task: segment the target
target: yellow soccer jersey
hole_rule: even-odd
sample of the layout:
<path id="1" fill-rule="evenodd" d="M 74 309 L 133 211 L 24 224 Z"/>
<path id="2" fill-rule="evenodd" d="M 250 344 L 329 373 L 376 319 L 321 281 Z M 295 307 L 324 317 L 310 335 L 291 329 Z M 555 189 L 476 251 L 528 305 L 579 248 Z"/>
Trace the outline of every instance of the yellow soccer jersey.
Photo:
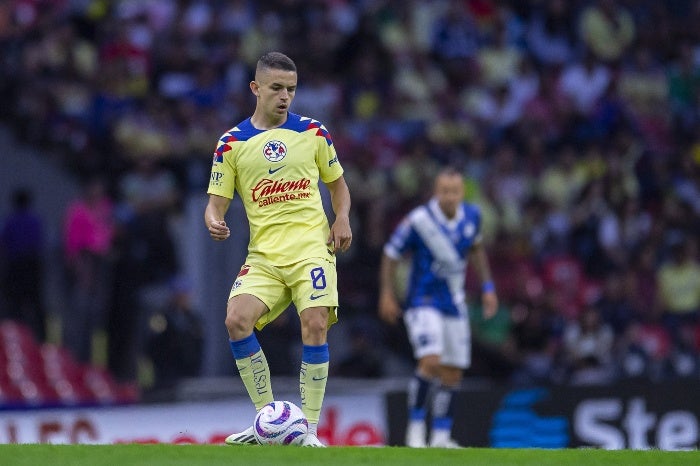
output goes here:
<path id="1" fill-rule="evenodd" d="M 323 207 L 318 185 L 319 179 L 326 183 L 337 180 L 343 173 L 330 134 L 320 122 L 288 112 L 287 120 L 282 126 L 268 130 L 261 130 L 254 128 L 249 118 L 224 134 L 220 139 L 214 155 L 208 193 L 232 199 L 235 191 L 241 196 L 250 225 L 249 258 L 261 257 L 273 265 L 288 265 L 309 257 L 328 257 L 330 249 L 325 245 L 329 232 L 329 224 Z"/>

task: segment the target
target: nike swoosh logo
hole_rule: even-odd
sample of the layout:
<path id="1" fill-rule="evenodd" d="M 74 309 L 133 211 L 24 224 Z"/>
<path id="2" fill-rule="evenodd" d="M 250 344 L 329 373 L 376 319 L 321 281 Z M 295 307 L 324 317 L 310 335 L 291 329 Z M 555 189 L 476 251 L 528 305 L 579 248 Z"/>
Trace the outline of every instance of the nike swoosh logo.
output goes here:
<path id="1" fill-rule="evenodd" d="M 326 293 L 327 294 L 315 295 L 312 294 L 310 297 L 311 300 L 315 300 L 325 296 L 328 294 Z"/>
<path id="2" fill-rule="evenodd" d="M 320 381 L 328 378 L 327 377 L 327 376 L 320 377 L 314 376 L 312 376 L 312 380 L 316 381 Z"/>
<path id="3" fill-rule="evenodd" d="M 268 169 L 268 173 L 271 174 L 273 174 L 285 167 L 286 166 L 281 166 L 275 169 L 271 168 Z"/>

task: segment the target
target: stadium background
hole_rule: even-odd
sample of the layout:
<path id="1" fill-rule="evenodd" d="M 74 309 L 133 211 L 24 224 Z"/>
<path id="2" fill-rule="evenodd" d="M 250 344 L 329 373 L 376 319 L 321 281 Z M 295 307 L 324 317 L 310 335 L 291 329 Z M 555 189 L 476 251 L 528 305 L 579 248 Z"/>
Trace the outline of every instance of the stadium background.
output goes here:
<path id="1" fill-rule="evenodd" d="M 468 373 L 471 383 L 508 387 L 614 384 L 632 378 L 652 384 L 687 382 L 689 388 L 700 376 L 699 277 L 700 161 L 698 98 L 700 87 L 699 1 L 487 1 L 125 1 L 13 0 L 0 4 L 2 158 L 0 219 L 11 215 L 11 192 L 25 186 L 33 195 L 44 234 L 39 252 L 43 268 L 28 306 L 44 306 L 47 335 L 33 347 L 12 324 L 3 325 L 2 387 L 7 407 L 98 402 L 93 374 L 114 390 L 102 402 L 173 399 L 187 387 L 234 375 L 222 324 L 223 300 L 245 252 L 247 226 L 238 221 L 224 249 L 213 244 L 200 226 L 213 144 L 221 132 L 248 115 L 253 104 L 246 88 L 256 59 L 264 50 L 279 49 L 296 59 L 301 82 L 293 110 L 322 120 L 332 133 L 353 197 L 354 248 L 339 259 L 342 320 L 331 334 L 335 376 L 368 379 L 375 384 L 406 377 L 413 365 L 402 329 L 385 327 L 376 320 L 376 268 L 385 237 L 400 216 L 428 195 L 431 175 L 444 162 L 459 165 L 468 177 L 468 197 L 484 208 L 486 238 L 502 306 L 494 322 L 475 321 L 475 365 Z M 95 335 L 80 335 L 95 348 L 87 360 L 77 363 L 65 351 L 61 323 L 72 319 L 76 289 L 69 286 L 63 228 L 69 204 L 83 196 L 83 185 L 96 178 L 105 180 L 118 235 L 104 252 L 108 278 L 98 283 L 111 298 L 93 309 L 105 319 Z M 260 336 L 276 375 L 294 376 L 298 350 L 294 317 Z M 175 344 L 163 358 L 164 320 L 177 331 L 177 321 L 167 320 L 175 295 L 188 300 L 201 326 L 200 334 L 174 333 Z M 2 316 L 21 321 L 29 315 L 12 304 L 12 269 L 3 278 Z M 605 342 L 608 331 L 615 335 L 600 352 L 573 359 L 566 347 Z M 586 339 L 575 340 L 581 316 L 596 314 L 602 322 Z M 52 375 L 28 367 L 47 366 L 59 356 L 68 370 Z M 80 376 L 67 390 L 55 388 L 72 374 Z M 12 244 L 3 244 L 3 266 L 13 257 Z M 197 356 L 189 367 L 172 354 Z M 241 218 L 239 204 L 234 204 L 230 219 Z"/>

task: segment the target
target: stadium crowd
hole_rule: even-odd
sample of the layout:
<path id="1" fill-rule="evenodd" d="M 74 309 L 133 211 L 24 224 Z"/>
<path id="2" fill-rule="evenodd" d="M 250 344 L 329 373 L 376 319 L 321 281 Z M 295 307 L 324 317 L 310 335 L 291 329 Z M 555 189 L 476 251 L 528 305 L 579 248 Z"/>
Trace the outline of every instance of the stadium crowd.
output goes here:
<path id="1" fill-rule="evenodd" d="M 657 380 L 700 376 L 700 4 L 695 0 L 517 0 L 269 0 L 11 0 L 0 3 L 0 118 L 23 140 L 85 181 L 85 196 L 104 196 L 99 212 L 83 207 L 108 223 L 91 238 L 76 238 L 91 254 L 77 254 L 67 246 L 66 269 L 85 274 L 85 268 L 110 276 L 117 307 L 132 309 L 135 289 L 174 278 L 179 271 L 173 238 L 163 237 L 186 195 L 206 190 L 215 137 L 248 114 L 253 103 L 244 92 L 258 56 L 275 48 L 294 58 L 303 77 L 291 111 L 320 119 L 331 131 L 352 194 L 355 243 L 349 254 L 338 258 L 342 317 L 352 321 L 353 354 L 339 355 L 332 365 L 339 375 L 376 377 L 386 374 L 375 337 L 400 358 L 411 358 L 402 331 L 382 326 L 376 318 L 378 264 L 386 237 L 401 216 L 428 196 L 433 175 L 445 163 L 459 167 L 468 178 L 468 200 L 480 204 L 501 306 L 495 319 L 482 321 L 476 300 L 473 304 L 474 364 L 469 373 L 513 382 L 604 383 L 631 376 Z M 110 368 L 123 375 L 123 351 L 112 347 Z M 85 280 L 75 279 L 73 296 L 79 302 L 84 291 Z M 137 263 L 152 264 L 145 275 Z M 110 320 L 101 308 L 100 325 Z"/>

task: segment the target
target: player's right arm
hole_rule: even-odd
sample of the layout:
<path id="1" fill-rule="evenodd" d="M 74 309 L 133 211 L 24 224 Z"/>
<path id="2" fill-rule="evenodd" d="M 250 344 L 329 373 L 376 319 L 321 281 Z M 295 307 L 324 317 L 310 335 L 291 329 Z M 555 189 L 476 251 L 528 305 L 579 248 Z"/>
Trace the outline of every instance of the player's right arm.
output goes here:
<path id="1" fill-rule="evenodd" d="M 399 261 L 390 257 L 385 252 L 382 256 L 380 271 L 380 276 L 379 315 L 381 319 L 390 324 L 395 324 L 401 315 L 402 311 L 397 298 L 394 286 Z"/>
<path id="2" fill-rule="evenodd" d="M 210 194 L 208 203 L 205 210 L 204 219 L 206 226 L 212 239 L 218 241 L 222 241 L 226 239 L 230 236 L 230 230 L 224 219 L 226 213 L 231 203 L 231 199 L 213 194 Z"/>
<path id="3" fill-rule="evenodd" d="M 398 267 L 403 256 L 414 247 L 415 235 L 409 215 L 401 221 L 392 234 L 388 242 L 385 244 L 380 265 L 379 280 L 379 317 L 388 323 L 393 324 L 397 322 L 402 313 L 397 293 L 396 280 Z"/>

